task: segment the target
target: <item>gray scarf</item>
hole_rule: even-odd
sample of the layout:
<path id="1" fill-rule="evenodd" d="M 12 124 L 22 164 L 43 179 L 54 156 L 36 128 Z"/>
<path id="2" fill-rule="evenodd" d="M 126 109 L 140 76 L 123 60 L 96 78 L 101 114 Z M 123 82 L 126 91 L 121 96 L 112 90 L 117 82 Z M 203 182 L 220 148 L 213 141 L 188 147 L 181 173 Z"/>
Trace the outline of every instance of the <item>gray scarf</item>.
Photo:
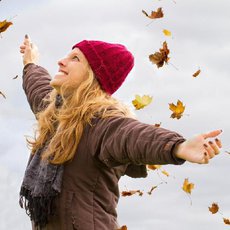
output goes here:
<path id="1" fill-rule="evenodd" d="M 25 209 L 27 214 L 34 223 L 37 230 L 46 226 L 50 218 L 55 212 L 54 200 L 61 191 L 62 178 L 63 172 L 63 165 L 58 165 L 52 164 L 47 161 L 41 161 L 41 155 L 47 147 L 49 143 L 45 143 L 42 148 L 38 149 L 35 154 L 31 155 L 26 169 L 20 192 L 20 206 Z M 60 95 L 57 95 L 55 105 L 58 109 L 62 104 L 62 99 Z"/>

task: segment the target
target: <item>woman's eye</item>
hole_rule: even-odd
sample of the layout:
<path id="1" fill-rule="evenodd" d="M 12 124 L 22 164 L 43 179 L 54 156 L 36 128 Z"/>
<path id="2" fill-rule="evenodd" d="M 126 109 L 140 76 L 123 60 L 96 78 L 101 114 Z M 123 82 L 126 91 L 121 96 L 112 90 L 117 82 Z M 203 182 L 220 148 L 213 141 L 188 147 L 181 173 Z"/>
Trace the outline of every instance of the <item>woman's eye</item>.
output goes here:
<path id="1" fill-rule="evenodd" d="M 80 61 L 80 58 L 79 60 L 78 56 L 75 55 L 75 57 L 74 55 L 72 59 L 75 60 Z"/>

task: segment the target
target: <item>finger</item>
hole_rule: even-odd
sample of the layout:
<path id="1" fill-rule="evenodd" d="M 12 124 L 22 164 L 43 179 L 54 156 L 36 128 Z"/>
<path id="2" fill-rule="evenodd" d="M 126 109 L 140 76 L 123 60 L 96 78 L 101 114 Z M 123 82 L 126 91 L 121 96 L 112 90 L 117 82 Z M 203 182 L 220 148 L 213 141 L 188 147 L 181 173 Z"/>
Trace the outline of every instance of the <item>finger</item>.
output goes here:
<path id="1" fill-rule="evenodd" d="M 214 151 L 215 155 L 218 155 L 220 153 L 220 149 L 219 148 L 214 142 L 210 141 L 209 140 L 209 144 Z"/>
<path id="2" fill-rule="evenodd" d="M 210 145 L 204 144 L 204 148 L 205 148 L 207 155 L 208 153 L 209 158 L 213 158 L 215 155 L 215 151 L 214 150 Z"/>
<path id="3" fill-rule="evenodd" d="M 215 140 L 215 142 L 219 148 L 222 148 L 222 144 L 221 139 L 220 141 L 217 137 Z"/>
<path id="4" fill-rule="evenodd" d="M 222 130 L 216 130 L 206 133 L 202 134 L 203 138 L 205 139 L 218 136 L 221 132 L 222 134 Z"/>
<path id="5" fill-rule="evenodd" d="M 26 34 L 24 39 L 24 43 L 25 45 L 29 45 L 31 42 L 31 41 L 30 37 Z"/>
<path id="6" fill-rule="evenodd" d="M 209 157 L 207 153 L 208 152 L 204 152 L 204 156 L 202 164 L 203 163 L 204 164 L 208 164 L 209 162 Z"/>
<path id="7" fill-rule="evenodd" d="M 25 45 L 21 45 L 20 48 L 21 49 L 25 49 L 27 47 Z"/>

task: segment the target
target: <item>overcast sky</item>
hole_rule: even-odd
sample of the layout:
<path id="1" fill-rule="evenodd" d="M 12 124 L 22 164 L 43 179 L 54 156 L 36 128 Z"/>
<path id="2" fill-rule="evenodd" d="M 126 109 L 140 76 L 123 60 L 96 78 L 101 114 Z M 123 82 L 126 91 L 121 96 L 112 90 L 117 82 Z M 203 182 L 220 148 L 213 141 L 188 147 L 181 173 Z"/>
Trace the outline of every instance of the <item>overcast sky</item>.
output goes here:
<path id="1" fill-rule="evenodd" d="M 221 214 L 212 215 L 208 209 L 212 202 L 217 202 L 220 207 L 223 217 L 230 218 L 230 186 L 229 173 L 230 155 L 224 152 L 230 150 L 230 125 L 229 121 L 230 113 L 230 71 L 229 67 L 230 53 L 230 0 L 224 0 L 119 0 L 52 0 L 43 1 L 19 0 L 1 0 L 0 5 L 0 21 L 12 18 L 13 25 L 0 37 L 0 90 L 6 95 L 6 99 L 0 96 L 0 202 L 1 206 L 0 215 L 0 230 L 10 229 L 29 230 L 30 226 L 29 220 L 24 211 L 18 205 L 18 194 L 29 152 L 26 146 L 25 135 L 33 135 L 34 117 L 29 108 L 21 86 L 22 82 L 21 78 L 23 66 L 19 48 L 25 34 L 29 34 L 34 43 L 40 48 L 40 64 L 49 70 L 50 74 L 54 75 L 57 70 L 57 60 L 70 51 L 72 46 L 83 39 L 92 39 L 125 44 L 135 56 L 135 66 L 129 75 L 126 81 L 114 96 L 132 107 L 131 102 L 136 94 L 153 96 L 153 103 L 141 111 L 136 112 L 139 120 L 152 124 L 162 122 L 162 127 L 176 131 L 188 138 L 196 134 L 218 129 L 223 129 L 221 136 L 223 144 L 222 152 L 207 165 L 199 165 L 186 163 L 182 166 L 164 166 L 163 168 L 170 173 L 170 178 L 152 171 L 146 179 L 133 179 L 125 177 L 120 180 L 120 190 L 139 189 L 145 193 L 141 196 L 121 197 L 118 207 L 118 217 L 121 225 L 127 225 L 129 230 L 140 230 L 155 229 L 160 230 L 197 229 L 222 230 L 230 228 L 223 223 Z M 158 51 L 166 39 L 170 52 L 170 59 L 169 64 L 159 69 L 148 61 L 148 55 Z M 170 119 L 171 113 L 168 108 L 168 103 L 175 103 L 179 98 L 186 106 L 185 115 L 179 120 Z M 141 11 L 145 9 L 148 13 L 162 6 L 165 17 L 152 22 Z M 194 183 L 195 187 L 191 194 L 192 206 L 188 196 L 181 189 L 185 177 Z M 172 37 L 165 37 L 161 30 L 166 29 L 172 31 Z M 150 197 L 147 193 L 151 187 L 160 184 Z M 193 78 L 192 74 L 200 68 L 201 72 L 197 78 Z M 20 76 L 13 80 L 16 75 Z"/>

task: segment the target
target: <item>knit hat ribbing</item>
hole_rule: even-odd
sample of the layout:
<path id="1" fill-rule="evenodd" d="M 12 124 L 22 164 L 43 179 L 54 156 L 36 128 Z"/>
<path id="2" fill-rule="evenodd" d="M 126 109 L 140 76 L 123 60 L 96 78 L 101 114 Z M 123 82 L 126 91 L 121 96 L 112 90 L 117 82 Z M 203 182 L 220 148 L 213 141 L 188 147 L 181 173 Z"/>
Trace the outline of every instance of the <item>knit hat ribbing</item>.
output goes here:
<path id="1" fill-rule="evenodd" d="M 134 58 L 132 54 L 126 49 L 126 47 L 120 44 L 114 44 L 101 41 L 84 40 L 74 45 L 72 49 L 76 48 L 76 47 L 80 49 L 85 56 L 95 74 L 97 79 L 103 90 L 110 94 L 112 94 L 121 86 L 128 74 L 131 70 L 134 64 Z"/>

